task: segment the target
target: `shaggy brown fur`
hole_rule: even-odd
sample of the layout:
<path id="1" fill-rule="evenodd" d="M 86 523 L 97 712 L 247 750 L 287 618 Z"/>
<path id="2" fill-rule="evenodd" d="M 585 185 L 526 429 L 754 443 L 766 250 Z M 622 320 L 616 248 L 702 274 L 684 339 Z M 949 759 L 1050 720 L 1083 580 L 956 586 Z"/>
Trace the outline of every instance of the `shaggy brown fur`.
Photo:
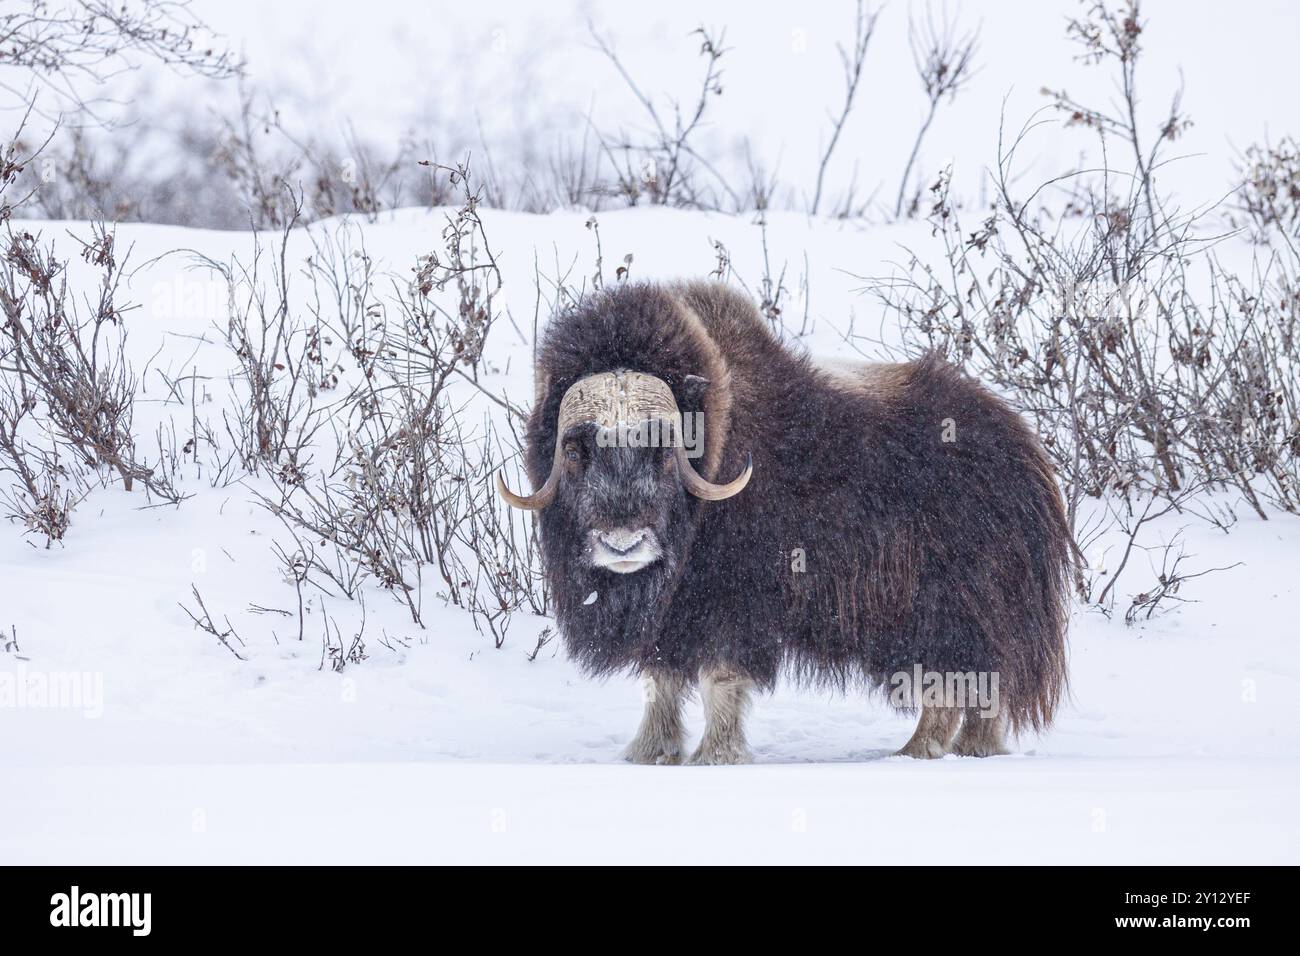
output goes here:
<path id="1" fill-rule="evenodd" d="M 998 672 L 1002 720 L 1011 731 L 1048 725 L 1066 683 L 1065 634 L 1073 549 L 1049 461 L 1022 420 L 982 386 L 936 358 L 857 369 L 821 370 L 777 341 L 748 300 L 718 283 L 692 283 L 674 286 L 628 285 L 592 297 L 552 321 L 539 351 L 537 402 L 528 429 L 527 466 L 535 488 L 549 475 L 558 440 L 583 444 L 583 435 L 556 435 L 559 400 L 569 386 L 588 374 L 625 369 L 651 374 L 670 384 L 682 412 L 704 412 L 704 455 L 696 467 L 710 481 L 739 475 L 751 454 L 754 474 L 746 490 L 726 501 L 706 502 L 684 495 L 669 461 L 650 457 L 603 460 L 586 449 L 564 475 L 556 502 L 540 513 L 543 556 L 569 652 L 592 673 L 626 670 L 672 675 L 688 684 L 705 673 L 728 673 L 770 689 L 783 669 L 809 682 L 842 686 L 861 680 L 888 691 L 891 676 L 920 665 L 929 672 Z M 635 573 L 619 575 L 584 561 L 590 526 L 633 519 L 655 529 L 665 549 L 662 559 Z M 648 480 L 654 495 L 595 495 L 592 485 Z M 987 726 L 966 741 L 972 749 L 995 749 Z"/>

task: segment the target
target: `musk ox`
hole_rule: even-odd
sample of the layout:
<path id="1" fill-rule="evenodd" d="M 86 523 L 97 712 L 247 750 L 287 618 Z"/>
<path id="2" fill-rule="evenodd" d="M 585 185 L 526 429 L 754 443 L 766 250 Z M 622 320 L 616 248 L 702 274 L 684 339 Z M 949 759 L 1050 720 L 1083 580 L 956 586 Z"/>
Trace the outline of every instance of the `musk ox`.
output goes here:
<path id="1" fill-rule="evenodd" d="M 890 698 L 896 705 L 920 711 L 917 730 L 899 753 L 917 757 L 1002 754 L 1005 732 L 1048 726 L 1066 683 L 1065 633 L 1074 550 L 1052 470 L 1034 435 L 1013 411 L 967 376 L 933 356 L 907 363 L 823 368 L 777 341 L 749 301 L 719 283 L 695 282 L 677 285 L 632 284 L 594 295 L 551 320 L 538 353 L 535 403 L 527 430 L 525 465 L 536 492 L 526 497 L 511 492 L 498 474 L 498 491 L 515 507 L 538 511 L 542 557 L 568 653 L 593 675 L 629 670 L 642 676 L 647 689 L 644 719 L 625 756 L 638 763 L 680 763 L 684 753 L 683 698 L 699 681 L 707 728 L 689 763 L 736 763 L 749 759 L 742 723 L 752 689 L 770 689 L 783 672 L 810 684 L 897 690 L 898 675 L 995 675 L 996 707 L 986 709 L 946 691 Z M 648 423 L 659 423 L 670 440 L 645 441 Z"/>

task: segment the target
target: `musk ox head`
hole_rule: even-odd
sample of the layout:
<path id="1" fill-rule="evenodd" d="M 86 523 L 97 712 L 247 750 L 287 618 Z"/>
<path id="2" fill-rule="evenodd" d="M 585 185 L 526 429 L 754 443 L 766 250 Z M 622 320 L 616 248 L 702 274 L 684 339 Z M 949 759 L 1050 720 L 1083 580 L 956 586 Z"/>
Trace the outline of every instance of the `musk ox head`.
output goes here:
<path id="1" fill-rule="evenodd" d="M 543 485 L 532 496 L 515 495 L 497 474 L 498 491 L 511 506 L 536 511 L 553 505 L 563 510 L 582 538 L 581 556 L 589 566 L 628 575 L 660 562 L 674 564 L 670 543 L 678 538 L 672 528 L 687 517 L 686 494 L 714 502 L 738 494 L 750 480 L 752 463 L 730 483 L 716 484 L 704 479 L 691 464 L 682 418 L 671 388 L 661 378 L 637 372 L 622 370 L 585 376 L 566 391 L 559 406 L 556 445 L 550 473 Z"/>

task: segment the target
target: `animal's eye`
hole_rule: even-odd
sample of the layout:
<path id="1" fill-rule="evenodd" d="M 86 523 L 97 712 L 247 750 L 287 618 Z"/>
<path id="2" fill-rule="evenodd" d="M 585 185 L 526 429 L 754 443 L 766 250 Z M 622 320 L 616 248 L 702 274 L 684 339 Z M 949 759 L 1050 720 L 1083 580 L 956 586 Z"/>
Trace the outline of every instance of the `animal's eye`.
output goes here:
<path id="1" fill-rule="evenodd" d="M 577 449 L 573 447 L 566 448 L 565 456 L 568 461 L 575 463 L 580 460 L 580 455 Z"/>

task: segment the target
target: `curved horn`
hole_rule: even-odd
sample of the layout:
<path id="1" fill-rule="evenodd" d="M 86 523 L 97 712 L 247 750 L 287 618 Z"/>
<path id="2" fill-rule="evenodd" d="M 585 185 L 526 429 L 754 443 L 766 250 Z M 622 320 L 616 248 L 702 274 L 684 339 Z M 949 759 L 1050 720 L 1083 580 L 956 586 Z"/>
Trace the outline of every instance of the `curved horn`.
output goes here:
<path id="1" fill-rule="evenodd" d="M 557 495 L 563 463 L 563 437 L 569 427 L 583 421 L 597 419 L 610 392 L 615 376 L 607 373 L 590 376 L 580 380 L 568 389 L 563 396 L 559 407 L 556 430 L 556 446 L 550 472 L 544 484 L 531 496 L 519 496 L 508 488 L 500 472 L 496 476 L 497 489 L 502 498 L 512 507 L 532 511 L 540 510 L 551 504 Z M 548 377 L 546 387 L 550 389 Z"/>
<path id="2" fill-rule="evenodd" d="M 705 479 L 697 473 L 688 459 L 684 445 L 679 443 L 676 447 L 676 458 L 683 485 L 693 495 L 704 500 L 713 501 L 725 500 L 737 494 L 746 487 L 752 475 L 752 455 L 747 455 L 746 466 L 738 477 L 725 484 L 715 484 Z"/>
<path id="3" fill-rule="evenodd" d="M 506 484 L 501 472 L 496 473 L 496 483 L 497 489 L 502 498 L 511 506 L 523 510 L 535 511 L 547 507 L 554 499 L 558 490 L 559 474 L 559 464 L 557 460 L 553 465 L 549 476 L 543 486 L 531 496 L 520 496 L 511 491 Z"/>

